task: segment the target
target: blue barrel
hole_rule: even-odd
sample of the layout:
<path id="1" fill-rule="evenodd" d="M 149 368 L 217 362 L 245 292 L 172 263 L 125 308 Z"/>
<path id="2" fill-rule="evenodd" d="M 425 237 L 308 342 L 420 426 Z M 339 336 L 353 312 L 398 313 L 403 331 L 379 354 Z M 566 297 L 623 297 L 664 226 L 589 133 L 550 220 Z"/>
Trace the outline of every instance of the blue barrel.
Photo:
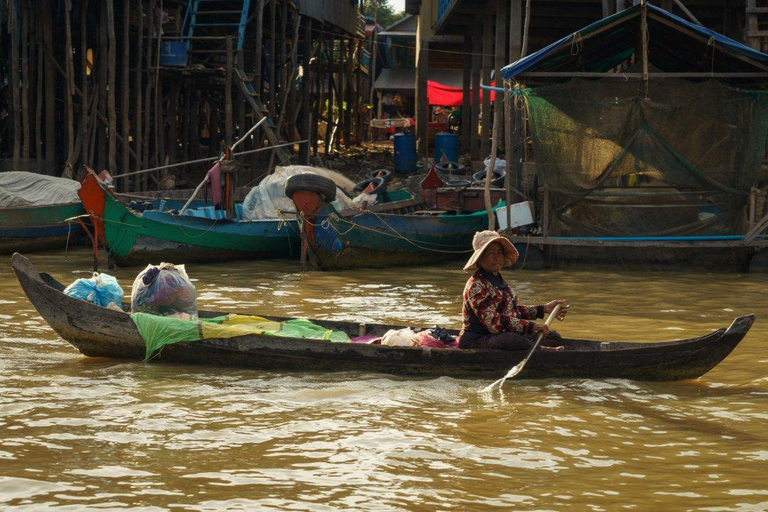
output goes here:
<path id="1" fill-rule="evenodd" d="M 435 150 L 434 159 L 436 163 L 443 162 L 443 155 L 450 162 L 458 162 L 458 135 L 446 132 L 441 132 L 436 135 L 435 142 Z"/>
<path id="2" fill-rule="evenodd" d="M 394 168 L 396 172 L 407 173 L 412 172 L 416 170 L 416 158 L 415 135 L 398 133 L 394 137 Z"/>

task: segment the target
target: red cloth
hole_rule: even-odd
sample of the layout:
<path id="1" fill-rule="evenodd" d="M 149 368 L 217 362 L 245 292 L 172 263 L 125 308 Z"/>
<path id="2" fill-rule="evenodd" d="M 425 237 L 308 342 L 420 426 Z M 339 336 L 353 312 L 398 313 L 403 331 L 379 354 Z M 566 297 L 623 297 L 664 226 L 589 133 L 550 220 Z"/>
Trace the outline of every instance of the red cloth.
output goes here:
<path id="1" fill-rule="evenodd" d="M 454 107 L 462 106 L 463 98 L 463 89 L 452 87 L 433 81 L 427 80 L 427 96 L 429 105 L 434 105 Z M 490 101 L 495 101 L 495 92 L 491 91 Z M 484 90 L 480 89 L 480 99 L 482 100 Z M 491 82 L 491 86 L 494 86 L 495 82 Z M 471 90 L 470 92 L 470 105 L 471 103 Z"/>
<path id="2" fill-rule="evenodd" d="M 212 201 L 214 206 L 220 204 L 222 200 L 221 175 L 221 163 L 217 162 L 206 174 L 206 177 L 211 188 Z"/>

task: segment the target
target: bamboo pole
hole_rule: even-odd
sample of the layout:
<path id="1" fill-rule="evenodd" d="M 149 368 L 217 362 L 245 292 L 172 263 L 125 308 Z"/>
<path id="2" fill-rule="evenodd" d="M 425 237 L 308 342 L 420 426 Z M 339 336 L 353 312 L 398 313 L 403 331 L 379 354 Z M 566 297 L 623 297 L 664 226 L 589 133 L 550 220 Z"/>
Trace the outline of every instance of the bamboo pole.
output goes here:
<path id="1" fill-rule="evenodd" d="M 130 52 L 130 2 L 127 0 L 123 0 L 123 33 L 122 42 L 123 46 L 122 67 L 122 84 L 121 88 L 122 95 L 121 116 L 123 137 L 124 139 L 122 146 L 122 159 L 121 172 L 128 172 L 130 164 L 129 153 L 130 129 L 129 115 L 130 107 L 130 78 L 129 74 Z M 123 183 L 121 190 L 126 191 L 128 183 Z"/>
<path id="2" fill-rule="evenodd" d="M 108 44 L 108 91 L 107 104 L 109 124 L 108 153 L 108 168 L 111 173 L 117 171 L 116 152 L 116 145 L 117 119 L 115 101 L 116 74 L 115 70 L 116 50 L 116 43 L 114 21 L 114 0 L 106 0 L 106 13 Z"/>

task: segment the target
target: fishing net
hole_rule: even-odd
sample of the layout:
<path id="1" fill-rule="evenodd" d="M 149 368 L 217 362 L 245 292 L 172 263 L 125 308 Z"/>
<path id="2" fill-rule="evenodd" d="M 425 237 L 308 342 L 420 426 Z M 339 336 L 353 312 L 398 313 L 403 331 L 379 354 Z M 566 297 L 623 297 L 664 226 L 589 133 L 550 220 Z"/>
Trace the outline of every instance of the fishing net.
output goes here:
<path id="1" fill-rule="evenodd" d="M 714 80 L 699 82 L 669 79 L 645 82 L 641 80 L 576 80 L 525 91 L 535 158 L 541 185 L 547 185 L 553 218 L 553 234 L 579 236 L 602 235 L 713 235 L 737 232 L 742 216 L 741 212 L 752 187 L 765 185 L 768 179 L 760 164 L 765 155 L 768 126 L 768 99 L 759 92 L 738 90 Z"/>

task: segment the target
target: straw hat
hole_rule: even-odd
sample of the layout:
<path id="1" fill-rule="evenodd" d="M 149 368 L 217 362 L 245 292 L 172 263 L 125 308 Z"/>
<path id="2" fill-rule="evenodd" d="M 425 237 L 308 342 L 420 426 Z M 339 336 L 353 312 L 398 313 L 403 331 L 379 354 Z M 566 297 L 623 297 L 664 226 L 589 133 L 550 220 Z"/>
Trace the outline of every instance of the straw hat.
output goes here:
<path id="1" fill-rule="evenodd" d="M 462 270 L 471 270 L 477 268 L 477 262 L 481 257 L 486 248 L 493 242 L 499 242 L 503 246 L 506 257 L 505 266 L 511 266 L 517 261 L 519 254 L 512 243 L 505 237 L 495 231 L 489 230 L 475 232 L 472 243 L 474 252 Z"/>

